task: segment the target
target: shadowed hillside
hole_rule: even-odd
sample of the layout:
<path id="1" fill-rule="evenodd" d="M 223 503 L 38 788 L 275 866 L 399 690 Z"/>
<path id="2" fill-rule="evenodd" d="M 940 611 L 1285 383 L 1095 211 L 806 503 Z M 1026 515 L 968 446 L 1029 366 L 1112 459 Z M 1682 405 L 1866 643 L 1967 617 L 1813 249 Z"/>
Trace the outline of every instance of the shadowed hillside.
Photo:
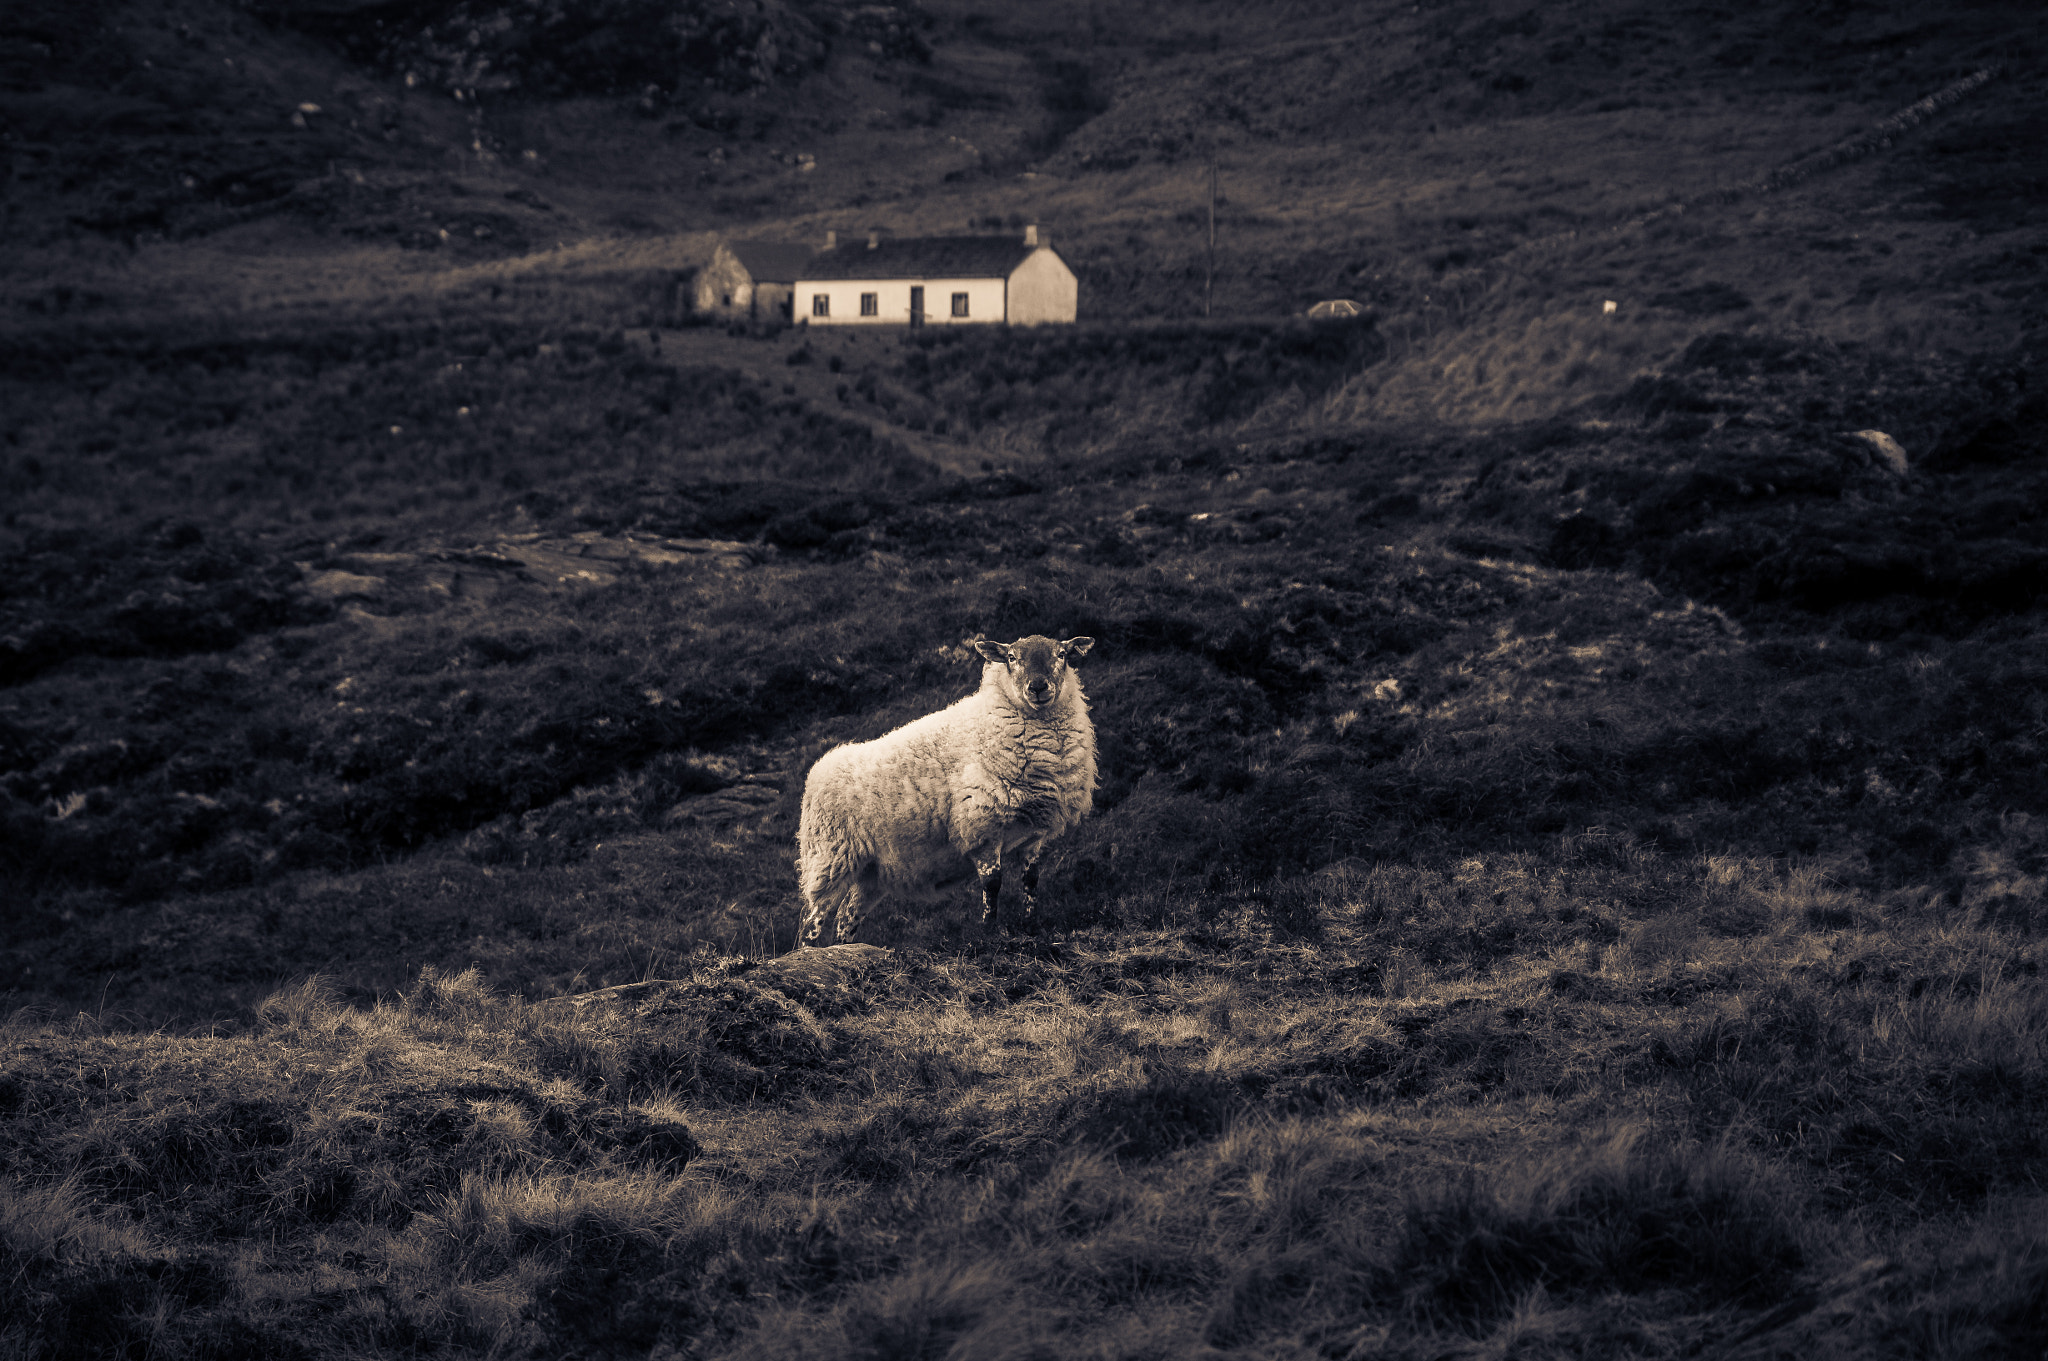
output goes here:
<path id="1" fill-rule="evenodd" d="M 767 4 L 104 0 L 0 16 L 6 238 L 0 261 L 0 1116 L 0 1355 L 820 1357 L 2036 1356 L 2042 1347 L 2048 676 L 2040 14 L 2032 7 L 1559 5 Z M 884 909 L 849 948 L 797 953 L 796 808 L 810 763 L 966 694 L 978 635 L 1096 638 L 1079 670 L 1099 734 L 1097 810 L 1046 857 L 1039 931 L 983 939 L 967 881 L 937 909 Z M 1035 222 L 1081 276 L 1077 326 L 865 334 L 706 324 L 683 301 L 719 237 L 1019 230 Z M 1357 298 L 1363 317 L 1310 321 L 1323 297 Z"/>

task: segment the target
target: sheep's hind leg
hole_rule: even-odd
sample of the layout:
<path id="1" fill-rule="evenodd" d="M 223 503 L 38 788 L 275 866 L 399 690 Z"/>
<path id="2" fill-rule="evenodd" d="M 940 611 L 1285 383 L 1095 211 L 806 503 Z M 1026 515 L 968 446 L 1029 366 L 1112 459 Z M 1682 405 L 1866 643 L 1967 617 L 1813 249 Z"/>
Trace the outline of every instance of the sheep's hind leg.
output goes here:
<path id="1" fill-rule="evenodd" d="M 880 867 L 876 862 L 868 862 L 849 885 L 839 909 L 838 920 L 838 943 L 849 943 L 863 918 L 881 898 Z"/>
<path id="2" fill-rule="evenodd" d="M 798 946 L 819 947 L 828 924 L 836 924 L 836 943 L 847 943 L 865 912 L 879 896 L 879 866 L 870 861 L 854 874 L 806 885 L 805 906 L 798 932 Z"/>
<path id="3" fill-rule="evenodd" d="M 1001 846 L 999 841 L 992 841 L 985 850 L 977 849 L 973 857 L 984 902 L 983 925 L 986 934 L 995 935 L 999 930 L 999 899 L 1002 883 Z"/>

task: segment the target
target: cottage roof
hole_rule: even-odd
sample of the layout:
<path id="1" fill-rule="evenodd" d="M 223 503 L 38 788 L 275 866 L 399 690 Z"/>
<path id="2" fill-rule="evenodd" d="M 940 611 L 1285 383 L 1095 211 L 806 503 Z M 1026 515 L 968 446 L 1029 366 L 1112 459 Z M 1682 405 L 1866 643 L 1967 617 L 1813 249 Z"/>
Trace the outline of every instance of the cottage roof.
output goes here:
<path id="1" fill-rule="evenodd" d="M 1017 234 L 904 238 L 884 238 L 871 248 L 858 236 L 829 251 L 816 252 L 806 264 L 801 278 L 818 280 L 849 279 L 982 278 L 1008 277 L 1037 248 L 1023 243 Z"/>
<path id="2" fill-rule="evenodd" d="M 808 244 L 768 241 L 734 241 L 729 243 L 729 248 L 756 283 L 764 282 L 793 283 L 809 270 L 811 260 L 818 253 Z"/>

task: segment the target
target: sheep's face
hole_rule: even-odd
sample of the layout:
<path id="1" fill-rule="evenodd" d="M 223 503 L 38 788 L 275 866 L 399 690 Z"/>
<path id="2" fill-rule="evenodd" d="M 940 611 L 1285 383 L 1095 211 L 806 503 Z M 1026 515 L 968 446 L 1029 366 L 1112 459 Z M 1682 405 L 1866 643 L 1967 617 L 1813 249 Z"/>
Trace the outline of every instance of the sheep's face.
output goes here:
<path id="1" fill-rule="evenodd" d="M 1086 653 L 1093 644 L 1093 638 L 1080 637 L 1058 642 L 1043 636 L 1031 635 L 1010 644 L 1002 644 L 983 639 L 976 640 L 976 649 L 988 662 L 1003 667 L 1003 680 L 1012 697 L 1029 710 L 1043 709 L 1054 703 L 1062 693 L 1069 671 L 1070 661 Z"/>

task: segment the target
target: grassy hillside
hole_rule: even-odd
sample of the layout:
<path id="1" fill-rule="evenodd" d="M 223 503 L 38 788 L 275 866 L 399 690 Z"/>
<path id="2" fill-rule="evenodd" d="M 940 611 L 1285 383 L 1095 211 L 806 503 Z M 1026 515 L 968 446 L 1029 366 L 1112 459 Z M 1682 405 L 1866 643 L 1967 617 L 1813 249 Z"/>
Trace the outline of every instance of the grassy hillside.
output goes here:
<path id="1" fill-rule="evenodd" d="M 0 298 L 0 1162 L 0 1355 L 985 1357 L 2038 1356 L 2045 1222 L 2048 456 L 2042 437 L 2042 19 L 2031 6 L 1669 7 L 1117 4 L 410 6 L 109 0 L 16 9 L 0 25 L 7 230 Z M 795 955 L 794 812 L 810 761 L 951 701 L 976 683 L 980 632 L 1096 637 L 1081 671 L 1101 738 L 1097 813 L 1046 860 L 1040 933 L 982 939 L 967 898 L 867 923 L 863 946 Z M 721 234 L 1014 229 L 1039 222 L 1082 276 L 1082 324 L 1043 331 L 850 335 L 701 325 L 678 290 Z M 1202 316 L 1210 163 L 1221 188 L 1211 316 Z M 1296 315 L 1326 295 L 1369 304 L 1355 322 Z"/>

